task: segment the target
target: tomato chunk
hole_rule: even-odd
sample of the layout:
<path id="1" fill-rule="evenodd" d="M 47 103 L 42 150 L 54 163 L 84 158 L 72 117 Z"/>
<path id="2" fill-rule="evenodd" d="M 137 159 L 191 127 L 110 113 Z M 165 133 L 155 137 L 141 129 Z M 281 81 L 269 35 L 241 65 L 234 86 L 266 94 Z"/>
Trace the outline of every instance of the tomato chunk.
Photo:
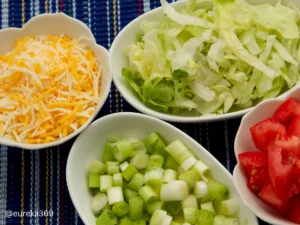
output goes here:
<path id="1" fill-rule="evenodd" d="M 289 208 L 289 212 L 288 216 L 291 221 L 296 223 L 300 223 L 300 196 L 297 196 L 294 201 L 294 203 L 290 210 Z"/>
<path id="2" fill-rule="evenodd" d="M 279 213 L 284 214 L 287 212 L 286 203 L 281 199 L 277 196 L 273 188 L 270 180 L 268 179 L 267 179 L 262 189 L 259 193 L 259 197 L 275 209 L 279 212 Z"/>
<path id="3" fill-rule="evenodd" d="M 292 174 L 293 172 L 293 175 L 294 179 L 298 180 L 300 183 L 300 160 L 297 160 L 294 165 L 293 170 Z"/>
<path id="4" fill-rule="evenodd" d="M 300 102 L 294 98 L 289 98 L 278 108 L 274 114 L 274 116 L 277 120 L 286 125 L 291 121 L 294 115 L 296 115 L 300 116 Z"/>
<path id="5" fill-rule="evenodd" d="M 272 143 L 269 147 L 268 156 L 268 164 L 270 180 L 274 189 L 275 192 L 279 198 L 284 199 L 288 199 L 287 195 L 289 180 L 290 180 L 292 176 L 292 172 L 293 164 L 283 164 L 282 148 L 279 147 L 273 144 Z"/>
<path id="6" fill-rule="evenodd" d="M 293 117 L 293 118 L 290 124 L 287 129 L 287 133 L 291 136 L 296 136 L 300 138 L 300 116 L 297 116 Z"/>
<path id="7" fill-rule="evenodd" d="M 292 152 L 299 158 L 300 158 L 300 138 L 295 136 L 293 136 L 285 140 L 276 140 L 275 139 L 274 144 L 280 147 L 285 151 Z"/>
<path id="8" fill-rule="evenodd" d="M 265 169 L 258 170 L 256 174 L 250 176 L 247 184 L 250 190 L 251 190 L 255 193 L 256 193 L 260 192 L 265 183 L 268 178 L 269 180 L 269 176 L 267 168 L 263 168 Z"/>
<path id="9" fill-rule="evenodd" d="M 257 170 L 261 169 L 267 166 L 268 160 L 268 156 L 267 152 L 244 152 L 246 153 L 242 153 L 238 156 L 241 163 L 246 170 L 248 175 L 250 176 L 253 175 L 258 172 Z"/>
<path id="10" fill-rule="evenodd" d="M 280 139 L 285 140 L 286 136 L 286 130 L 284 125 L 283 125 L 275 119 L 274 118 L 270 118 L 261 122 L 250 128 L 252 138 L 257 148 L 263 151 L 267 151 L 270 143 L 277 139 Z"/>

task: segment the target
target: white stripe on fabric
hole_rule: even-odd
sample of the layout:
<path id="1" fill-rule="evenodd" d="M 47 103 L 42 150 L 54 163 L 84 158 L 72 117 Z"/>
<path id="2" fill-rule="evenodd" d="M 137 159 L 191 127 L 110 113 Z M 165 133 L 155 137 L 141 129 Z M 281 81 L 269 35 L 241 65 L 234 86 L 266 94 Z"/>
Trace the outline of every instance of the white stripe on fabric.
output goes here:
<path id="1" fill-rule="evenodd" d="M 34 4 L 33 0 L 30 0 L 30 17 L 32 18 L 34 16 L 34 12 L 33 5 Z"/>
<path id="2" fill-rule="evenodd" d="M 90 0 L 87 1 L 88 9 L 88 25 L 91 29 L 91 5 Z"/>
<path id="3" fill-rule="evenodd" d="M 7 152 L 7 147 L 3 145 L 1 145 L 0 150 L 1 151 L 0 154 L 0 225 L 5 225 L 6 223 L 6 208 L 7 190 Z M 3 3 L 2 6 L 3 8 Z"/>
<path id="4" fill-rule="evenodd" d="M 57 170 L 56 168 L 57 174 L 57 186 L 56 184 L 57 189 L 56 193 L 57 197 L 56 203 L 58 204 L 56 204 L 57 212 L 58 212 L 56 216 L 57 216 L 56 219 L 57 225 L 60 225 L 60 203 L 61 205 L 60 200 L 60 156 L 59 151 L 60 153 L 60 148 L 58 145 L 56 151 L 57 155 Z"/>
<path id="5" fill-rule="evenodd" d="M 76 18 L 76 0 L 73 0 L 72 3 L 73 13 L 73 17 Z"/>
<path id="6" fill-rule="evenodd" d="M 9 25 L 9 0 L 2 0 L 2 13 L 1 11 L 2 15 L 2 20 L 1 22 L 2 28 L 7 28 Z"/>
<path id="7" fill-rule="evenodd" d="M 49 0 L 49 13 L 52 13 L 52 0 Z"/>
<path id="8" fill-rule="evenodd" d="M 111 40 L 110 35 L 110 15 L 109 6 L 110 8 L 109 2 L 111 1 L 106 1 L 106 6 L 107 16 L 107 20 L 108 34 L 108 48 L 110 48 L 110 44 Z"/>
<path id="9" fill-rule="evenodd" d="M 144 9 L 143 7 L 144 12 L 147 12 L 151 10 L 150 5 L 150 0 L 144 0 Z"/>
<path id="10" fill-rule="evenodd" d="M 33 170 L 34 172 L 34 166 L 33 166 L 35 158 L 34 160 L 34 152 L 36 151 L 31 151 L 30 154 L 30 210 L 34 210 L 33 201 L 34 203 L 34 195 L 33 197 L 34 191 L 34 175 Z M 30 224 L 33 224 L 33 218 L 35 217 L 30 217 Z"/>
<path id="11" fill-rule="evenodd" d="M 35 167 L 35 179 L 34 192 L 35 196 L 34 203 L 34 208 L 36 212 L 38 212 L 40 208 L 39 206 L 40 188 L 40 155 L 39 151 L 34 151 L 35 155 L 35 161 L 34 159 Z M 39 225 L 39 217 L 34 217 L 34 224 Z"/>
<path id="12" fill-rule="evenodd" d="M 224 131 L 225 140 L 226 156 L 226 167 L 230 172 L 230 154 L 229 149 L 228 134 L 227 121 L 224 121 L 224 127 L 225 133 Z"/>
<path id="13" fill-rule="evenodd" d="M 118 28 L 118 33 L 120 32 L 121 28 L 121 11 L 120 4 L 120 0 L 117 0 L 117 15 L 118 21 L 117 25 L 118 23 L 117 30 Z M 122 113 L 123 109 L 123 98 L 120 94 L 119 96 L 120 100 L 120 110 Z"/>
<path id="14" fill-rule="evenodd" d="M 56 11 L 54 12 L 58 13 L 59 11 L 59 0 L 56 0 L 55 4 L 56 6 Z"/>
<path id="15" fill-rule="evenodd" d="M 49 198 L 50 200 L 49 205 L 49 209 L 50 213 L 52 211 L 53 213 L 53 150 L 51 147 L 50 152 L 50 176 L 49 174 L 50 178 L 50 183 L 49 194 L 50 192 Z M 53 224 L 53 216 L 49 217 L 49 223 L 52 224 Z"/>

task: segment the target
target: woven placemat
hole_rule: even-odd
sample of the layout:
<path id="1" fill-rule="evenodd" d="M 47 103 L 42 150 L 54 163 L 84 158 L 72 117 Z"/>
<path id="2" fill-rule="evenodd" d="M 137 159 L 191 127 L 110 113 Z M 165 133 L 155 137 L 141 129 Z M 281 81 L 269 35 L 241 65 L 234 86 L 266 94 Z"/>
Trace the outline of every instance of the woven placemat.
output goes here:
<path id="1" fill-rule="evenodd" d="M 67 189 L 65 171 L 67 158 L 74 139 L 62 145 L 54 148 L 37 151 L 25 151 L 20 149 L 1 146 L 0 153 L 0 225 L 9 224 L 55 224 L 59 225 L 68 224 L 83 224 L 72 203 Z M 32 17 L 39 14 L 48 13 L 63 12 L 82 21 L 90 27 L 99 44 L 109 48 L 115 37 L 124 26 L 143 13 L 159 6 L 159 0 L 99 0 L 79 1 L 71 0 L 47 0 L 43 1 L 25 0 L 1 0 L 0 5 L 0 24 L 1 28 L 12 27 L 20 27 Z M 209 151 L 231 172 L 235 166 L 236 162 L 233 152 L 233 142 L 241 119 L 234 120 L 200 124 L 173 124 L 175 125 L 200 143 Z M 113 84 L 110 94 L 103 108 L 99 114 L 98 118 L 111 113 L 126 111 L 135 111 L 120 95 Z M 19 212 L 40 212 L 40 216 L 27 215 L 22 216 Z M 19 216 L 8 218 L 7 212 L 18 212 Z"/>

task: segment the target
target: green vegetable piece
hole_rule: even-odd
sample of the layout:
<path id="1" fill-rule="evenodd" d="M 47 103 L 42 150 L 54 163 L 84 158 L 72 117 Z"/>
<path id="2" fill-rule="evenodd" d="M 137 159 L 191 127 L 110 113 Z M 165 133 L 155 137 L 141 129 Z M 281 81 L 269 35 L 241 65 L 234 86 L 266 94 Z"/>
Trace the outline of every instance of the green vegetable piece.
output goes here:
<path id="1" fill-rule="evenodd" d="M 179 70 L 174 70 L 172 74 L 174 79 L 177 80 L 184 78 L 187 78 L 188 77 L 188 73 L 185 71 L 178 69 Z"/>
<path id="2" fill-rule="evenodd" d="M 154 154 L 150 156 L 149 161 L 146 168 L 148 171 L 152 169 L 154 167 L 158 167 L 162 168 L 164 164 L 164 157 L 162 155 Z"/>
<path id="3" fill-rule="evenodd" d="M 93 173 L 89 173 L 88 176 L 88 187 L 91 188 L 100 188 L 100 175 L 98 174 Z"/>
<path id="4" fill-rule="evenodd" d="M 118 220 L 114 213 L 111 210 L 107 209 L 106 210 L 105 209 L 97 219 L 96 221 L 96 225 L 116 225 L 118 222 Z"/>
<path id="5" fill-rule="evenodd" d="M 179 165 L 169 153 L 166 158 L 165 168 L 168 169 L 172 169 L 176 171 L 177 171 L 177 170 L 179 166 Z"/>
<path id="6" fill-rule="evenodd" d="M 197 224 L 209 225 L 213 225 L 214 219 L 214 215 L 213 213 L 208 211 L 204 209 L 200 209 L 197 214 Z"/>
<path id="7" fill-rule="evenodd" d="M 132 164 L 129 164 L 127 167 L 122 173 L 123 178 L 127 181 L 130 181 L 132 178 L 138 171 Z"/>
<path id="8" fill-rule="evenodd" d="M 184 172 L 183 173 L 179 175 L 179 180 L 183 180 L 184 181 L 188 184 L 189 188 L 192 188 L 196 182 L 200 180 L 200 176 L 198 172 L 194 169 L 191 169 L 191 170 Z"/>
<path id="9" fill-rule="evenodd" d="M 128 184 L 128 187 L 138 191 L 143 185 L 144 183 L 144 176 L 140 173 L 136 173 L 133 177 Z"/>
<path id="10" fill-rule="evenodd" d="M 102 158 L 102 162 L 113 161 L 116 159 L 114 157 L 113 154 L 114 143 L 111 143 L 107 142 L 104 147 L 104 150 Z"/>
<path id="11" fill-rule="evenodd" d="M 165 144 L 163 140 L 159 135 L 159 134 L 155 132 L 151 134 L 144 140 L 145 145 L 147 149 L 148 153 L 152 154 L 155 153 L 164 156 L 166 156 L 167 152 L 165 150 L 166 145 Z"/>
<path id="12" fill-rule="evenodd" d="M 134 196 L 129 199 L 129 216 L 132 220 L 136 220 L 141 218 L 143 215 L 143 211 L 144 203 L 142 197 L 138 196 Z"/>
<path id="13" fill-rule="evenodd" d="M 164 207 L 165 210 L 173 217 L 179 215 L 182 211 L 182 204 L 180 202 L 176 201 L 173 201 L 169 202 L 165 202 Z"/>
<path id="14" fill-rule="evenodd" d="M 129 206 L 126 202 L 122 201 L 122 202 L 115 203 L 112 208 L 112 211 L 119 217 L 121 217 L 125 215 L 129 212 Z"/>
<path id="15" fill-rule="evenodd" d="M 119 222 L 120 225 L 133 225 L 133 221 L 127 216 L 123 217 L 122 217 Z"/>
<path id="16" fill-rule="evenodd" d="M 210 181 L 207 183 L 207 187 L 208 191 L 207 195 L 203 197 L 201 202 L 204 203 L 210 201 L 214 199 L 220 200 L 221 201 L 227 199 L 229 196 L 229 191 L 228 187 L 218 182 L 214 181 Z"/>
<path id="17" fill-rule="evenodd" d="M 142 197 L 146 204 L 157 200 L 158 198 L 157 194 L 154 191 L 150 186 L 146 185 L 142 187 L 141 187 L 138 192 L 141 197 Z"/>
<path id="18" fill-rule="evenodd" d="M 132 156 L 133 150 L 133 149 L 130 142 L 126 139 L 122 139 L 122 140 L 116 142 L 114 147 L 113 149 L 113 153 L 115 158 L 118 162 L 122 162 L 123 161 L 129 157 Z"/>
<path id="19" fill-rule="evenodd" d="M 147 203 L 147 211 L 149 214 L 153 214 L 157 209 L 161 209 L 161 211 L 164 207 L 164 203 L 161 201 L 154 201 L 156 202 L 151 202 Z"/>
<path id="20" fill-rule="evenodd" d="M 125 201 L 128 202 L 129 202 L 129 200 L 130 198 L 138 195 L 138 192 L 135 190 L 130 188 L 126 188 L 123 190 Z"/>
<path id="21" fill-rule="evenodd" d="M 91 173 L 95 173 L 101 175 L 105 173 L 106 168 L 104 163 L 100 161 L 93 161 L 89 166 L 89 172 Z"/>

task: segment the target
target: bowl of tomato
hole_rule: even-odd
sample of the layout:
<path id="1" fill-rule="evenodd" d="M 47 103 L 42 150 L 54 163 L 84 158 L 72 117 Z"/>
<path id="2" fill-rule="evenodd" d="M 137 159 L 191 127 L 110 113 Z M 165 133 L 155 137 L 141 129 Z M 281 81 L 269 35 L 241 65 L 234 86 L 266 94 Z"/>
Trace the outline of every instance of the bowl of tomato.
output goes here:
<path id="1" fill-rule="evenodd" d="M 287 95 L 279 99 L 273 99 L 265 101 L 257 105 L 253 110 L 243 117 L 235 139 L 234 147 L 237 163 L 233 173 L 235 185 L 244 203 L 259 217 L 263 220 L 271 224 L 282 225 L 291 225 L 300 224 L 300 86 Z"/>

